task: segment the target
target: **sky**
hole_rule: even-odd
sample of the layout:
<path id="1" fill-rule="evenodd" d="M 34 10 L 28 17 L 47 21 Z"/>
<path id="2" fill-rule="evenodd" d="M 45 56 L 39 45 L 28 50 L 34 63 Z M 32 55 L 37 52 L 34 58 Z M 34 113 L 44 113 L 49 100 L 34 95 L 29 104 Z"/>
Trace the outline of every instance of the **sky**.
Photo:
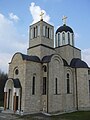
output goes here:
<path id="1" fill-rule="evenodd" d="M 29 34 L 28 36 L 29 30 L 29 26 L 34 23 L 40 20 L 40 14 L 42 10 L 44 13 L 43 20 L 53 25 L 54 27 L 54 32 L 55 32 L 57 28 L 63 24 L 62 19 L 63 15 L 67 16 L 67 19 L 66 24 L 72 28 L 74 32 L 75 36 L 75 47 L 81 49 L 82 53 L 82 59 L 87 62 L 90 67 L 90 0 L 0 0 L 0 69 L 5 72 L 8 72 L 8 64 L 11 60 L 12 56 L 17 52 L 21 52 L 26 54 L 29 42 Z"/>

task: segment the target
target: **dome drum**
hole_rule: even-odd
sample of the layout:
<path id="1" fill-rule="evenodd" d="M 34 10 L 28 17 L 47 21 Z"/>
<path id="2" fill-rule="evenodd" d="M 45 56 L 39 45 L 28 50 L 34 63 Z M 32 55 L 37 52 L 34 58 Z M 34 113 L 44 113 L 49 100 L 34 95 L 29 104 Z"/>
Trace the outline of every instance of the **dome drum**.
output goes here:
<path id="1" fill-rule="evenodd" d="M 67 27 L 64 23 L 64 25 L 60 27 L 56 30 L 56 37 L 55 41 L 56 47 L 58 47 L 64 45 L 69 44 L 73 46 L 74 46 L 74 33 L 72 29 L 68 26 Z"/>

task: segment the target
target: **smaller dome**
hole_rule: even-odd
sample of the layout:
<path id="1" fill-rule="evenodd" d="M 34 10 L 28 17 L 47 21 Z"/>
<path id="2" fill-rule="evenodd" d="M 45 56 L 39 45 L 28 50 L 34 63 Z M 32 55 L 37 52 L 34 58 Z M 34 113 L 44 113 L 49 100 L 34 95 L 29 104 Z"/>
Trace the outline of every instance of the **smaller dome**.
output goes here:
<path id="1" fill-rule="evenodd" d="M 62 31 L 73 33 L 72 27 L 71 29 L 69 26 L 68 26 L 64 24 L 64 25 L 59 27 L 56 32 L 56 34 L 59 32 L 64 32 Z"/>
<path id="2" fill-rule="evenodd" d="M 73 58 L 70 63 L 70 66 L 73 68 L 88 68 L 88 67 L 87 63 L 78 58 Z"/>

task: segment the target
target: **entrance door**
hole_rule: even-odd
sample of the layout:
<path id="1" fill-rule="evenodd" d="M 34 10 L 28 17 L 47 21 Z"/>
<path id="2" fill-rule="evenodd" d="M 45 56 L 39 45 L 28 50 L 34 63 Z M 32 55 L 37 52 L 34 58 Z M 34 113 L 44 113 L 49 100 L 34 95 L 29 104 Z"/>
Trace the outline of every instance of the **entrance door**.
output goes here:
<path id="1" fill-rule="evenodd" d="M 10 101 L 11 93 L 11 89 L 9 89 L 8 92 L 8 107 L 6 108 L 10 109 Z"/>
<path id="2" fill-rule="evenodd" d="M 18 96 L 16 96 L 16 110 L 18 110 Z"/>

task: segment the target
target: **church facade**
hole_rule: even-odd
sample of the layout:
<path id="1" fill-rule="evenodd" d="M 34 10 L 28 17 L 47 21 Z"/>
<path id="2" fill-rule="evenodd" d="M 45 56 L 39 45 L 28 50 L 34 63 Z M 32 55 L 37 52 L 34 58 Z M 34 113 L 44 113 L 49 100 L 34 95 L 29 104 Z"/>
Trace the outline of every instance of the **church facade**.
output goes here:
<path id="1" fill-rule="evenodd" d="M 82 60 L 81 57 L 81 50 L 75 47 L 74 44 L 74 33 L 72 29 L 68 26 L 65 23 L 56 30 L 55 35 L 55 43 L 54 40 L 54 27 L 48 23 L 47 23 L 41 19 L 40 21 L 34 24 L 29 27 L 29 47 L 27 50 L 27 55 L 18 52 L 14 54 L 9 64 L 9 68 L 8 79 L 5 85 L 4 90 L 4 110 L 10 109 L 11 110 L 15 112 L 18 111 L 22 111 L 24 115 L 25 114 L 45 112 L 46 113 L 52 113 L 73 111 L 80 110 L 90 110 L 90 69 L 87 64 L 87 63 Z"/>

